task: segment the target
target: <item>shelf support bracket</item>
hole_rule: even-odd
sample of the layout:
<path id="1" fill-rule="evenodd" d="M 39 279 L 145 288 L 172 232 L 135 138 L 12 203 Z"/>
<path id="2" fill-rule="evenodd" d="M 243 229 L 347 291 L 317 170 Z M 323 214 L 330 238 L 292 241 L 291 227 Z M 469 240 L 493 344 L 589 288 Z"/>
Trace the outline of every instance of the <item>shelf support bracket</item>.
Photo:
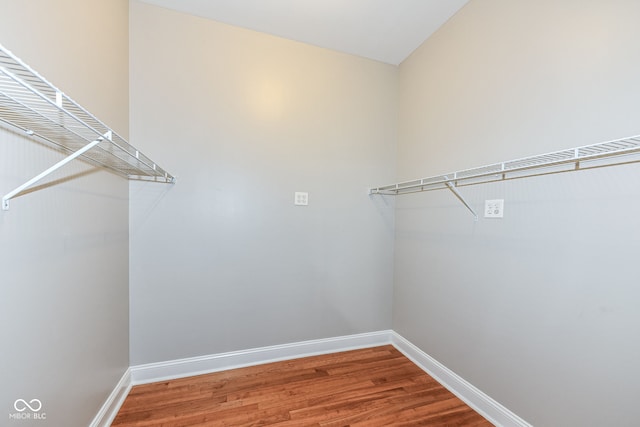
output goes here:
<path id="1" fill-rule="evenodd" d="M 103 135 L 70 155 L 15 189 L 5 195 L 2 199 L 2 210 L 9 210 L 9 201 L 17 195 L 52 173 L 96 146 L 97 145 L 105 140 L 112 140 L 112 131 L 108 131 Z"/>
<path id="2" fill-rule="evenodd" d="M 473 215 L 474 217 L 474 221 L 478 221 L 478 215 L 474 210 L 466 201 L 451 182 L 447 181 L 445 183 L 450 191 L 456 196 Z"/>

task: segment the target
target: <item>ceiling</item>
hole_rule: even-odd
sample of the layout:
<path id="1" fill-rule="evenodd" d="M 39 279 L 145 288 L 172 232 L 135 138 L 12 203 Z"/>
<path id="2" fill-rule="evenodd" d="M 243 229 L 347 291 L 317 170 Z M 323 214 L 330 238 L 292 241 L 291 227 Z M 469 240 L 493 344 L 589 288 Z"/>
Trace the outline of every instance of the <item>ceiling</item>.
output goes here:
<path id="1" fill-rule="evenodd" d="M 469 0 L 141 0 L 147 3 L 207 18 L 221 22 L 294 40 L 376 60 L 395 65 L 399 64 L 465 4 Z"/>

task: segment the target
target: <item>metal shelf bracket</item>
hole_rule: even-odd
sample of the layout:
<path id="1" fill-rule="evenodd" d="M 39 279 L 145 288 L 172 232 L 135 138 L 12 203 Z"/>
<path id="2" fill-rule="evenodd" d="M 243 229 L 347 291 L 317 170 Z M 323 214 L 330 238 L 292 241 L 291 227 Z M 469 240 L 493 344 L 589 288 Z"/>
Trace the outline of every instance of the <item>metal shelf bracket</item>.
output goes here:
<path id="1" fill-rule="evenodd" d="M 96 146 L 105 140 L 111 141 L 112 136 L 112 132 L 108 131 L 102 136 L 58 162 L 46 170 L 39 174 L 5 195 L 2 199 L 2 210 L 9 211 L 9 201 L 13 198 L 44 178 L 52 173 Z"/>
<path id="2" fill-rule="evenodd" d="M 473 215 L 475 221 L 478 221 L 478 215 L 475 211 L 468 203 L 464 198 L 457 190 L 453 184 L 449 181 L 446 182 L 447 187 L 464 205 Z"/>

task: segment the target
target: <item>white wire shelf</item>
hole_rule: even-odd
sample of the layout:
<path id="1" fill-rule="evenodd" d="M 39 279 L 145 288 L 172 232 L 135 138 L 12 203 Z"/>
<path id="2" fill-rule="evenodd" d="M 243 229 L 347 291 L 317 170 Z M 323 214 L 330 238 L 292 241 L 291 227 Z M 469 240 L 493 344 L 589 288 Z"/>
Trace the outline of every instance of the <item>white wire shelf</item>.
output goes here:
<path id="1" fill-rule="evenodd" d="M 53 85 L 0 44 L 0 121 L 13 128 L 72 154 L 66 160 L 53 167 L 49 173 L 77 157 L 95 166 L 102 167 L 128 179 L 153 181 L 164 183 L 175 183 L 175 178 L 130 144 L 123 138 Z M 30 180 L 27 184 L 4 196 L 2 206 L 4 210 L 8 209 L 8 200 L 14 197 L 37 181 Z M 48 173 L 35 178 L 43 179 Z"/>
<path id="2" fill-rule="evenodd" d="M 397 195 L 442 189 L 448 189 L 454 192 L 470 211 L 477 216 L 456 190 L 456 187 L 535 176 L 627 163 L 633 161 L 640 161 L 638 158 L 632 158 L 633 155 L 640 155 L 640 135 L 595 144 L 578 147 L 499 163 L 453 172 L 447 174 L 429 177 L 372 188 L 369 190 L 369 194 L 391 195 Z"/>

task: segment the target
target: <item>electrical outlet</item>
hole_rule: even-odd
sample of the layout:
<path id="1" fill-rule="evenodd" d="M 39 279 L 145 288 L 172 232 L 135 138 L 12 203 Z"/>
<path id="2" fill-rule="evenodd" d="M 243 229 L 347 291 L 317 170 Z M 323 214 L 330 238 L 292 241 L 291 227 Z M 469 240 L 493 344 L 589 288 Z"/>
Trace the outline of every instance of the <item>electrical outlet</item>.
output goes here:
<path id="1" fill-rule="evenodd" d="M 299 206 L 307 206 L 308 204 L 308 193 L 306 192 L 295 192 L 294 199 L 294 205 Z"/>
<path id="2" fill-rule="evenodd" d="M 485 218 L 503 218 L 504 214 L 504 199 L 496 199 L 494 200 L 485 200 L 485 204 L 484 215 Z"/>

